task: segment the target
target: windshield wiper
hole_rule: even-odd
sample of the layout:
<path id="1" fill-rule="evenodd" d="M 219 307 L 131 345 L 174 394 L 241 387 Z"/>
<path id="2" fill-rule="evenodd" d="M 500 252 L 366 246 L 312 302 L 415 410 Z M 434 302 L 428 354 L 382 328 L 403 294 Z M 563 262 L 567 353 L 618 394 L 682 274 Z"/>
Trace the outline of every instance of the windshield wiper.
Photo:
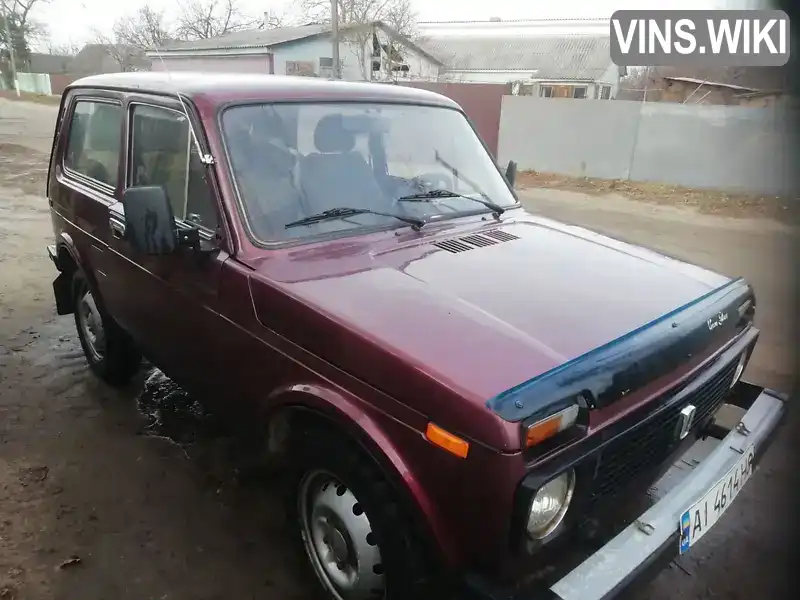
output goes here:
<path id="1" fill-rule="evenodd" d="M 426 224 L 426 220 L 391 213 L 387 213 L 361 208 L 337 207 L 286 224 L 285 228 L 308 225 L 328 220 L 340 219 L 362 214 L 372 214 L 381 216 L 392 217 L 406 223 L 410 224 L 415 231 L 418 230 Z"/>
<path id="2" fill-rule="evenodd" d="M 489 200 L 482 198 L 477 198 L 457 193 L 444 189 L 434 189 L 427 191 L 408 195 L 397 198 L 397 201 L 420 202 L 429 202 L 434 199 L 439 198 L 456 198 L 454 197 L 464 198 L 482 204 L 491 210 L 497 217 L 505 212 L 504 208 Z"/>

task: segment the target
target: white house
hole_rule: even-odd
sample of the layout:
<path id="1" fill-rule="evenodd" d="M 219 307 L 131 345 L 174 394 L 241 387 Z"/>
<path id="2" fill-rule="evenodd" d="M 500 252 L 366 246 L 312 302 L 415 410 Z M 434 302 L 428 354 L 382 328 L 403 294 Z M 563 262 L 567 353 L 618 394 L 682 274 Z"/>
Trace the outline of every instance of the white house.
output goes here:
<path id="1" fill-rule="evenodd" d="M 311 24 L 304 26 L 248 30 L 209 39 L 178 43 L 146 53 L 152 61 L 153 70 L 170 70 L 244 72 L 325 77 L 333 77 L 333 41 L 330 24 Z M 357 81 L 436 80 L 443 65 L 440 60 L 407 38 L 381 22 L 340 28 L 339 55 L 342 79 Z"/>
<path id="2" fill-rule="evenodd" d="M 482 83 L 514 83 L 514 93 L 551 97 L 606 99 L 615 98 L 621 77 L 626 73 L 625 69 L 614 65 L 610 57 L 610 41 L 608 20 L 586 19 L 573 20 L 503 21 L 496 19 L 492 21 L 472 22 L 422 23 L 420 45 L 443 62 L 445 67 L 440 80 Z"/>

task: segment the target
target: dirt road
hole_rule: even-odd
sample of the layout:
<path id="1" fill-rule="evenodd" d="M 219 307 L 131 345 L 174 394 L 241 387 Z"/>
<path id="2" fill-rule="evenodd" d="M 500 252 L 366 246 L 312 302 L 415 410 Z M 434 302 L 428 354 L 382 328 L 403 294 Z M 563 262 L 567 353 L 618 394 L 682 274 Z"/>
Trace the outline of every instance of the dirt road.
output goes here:
<path id="1" fill-rule="evenodd" d="M 110 391 L 87 373 L 70 317 L 55 317 L 50 284 L 55 273 L 44 252 L 52 234 L 43 189 L 54 110 L 49 106 L 0 101 L 0 451 L 0 599 L 128 600 L 299 599 L 308 597 L 308 579 L 287 547 L 282 513 L 274 494 L 242 476 L 227 438 L 186 398 L 162 380 L 139 381 L 124 393 Z M 795 231 L 767 219 L 727 219 L 614 198 L 529 189 L 521 194 L 527 205 L 540 213 L 609 233 L 727 273 L 745 275 L 756 285 L 762 340 L 747 375 L 761 383 L 787 390 L 792 373 L 790 360 L 792 311 L 789 272 Z M 640 597 L 644 599 L 782 597 L 785 524 L 791 515 L 786 494 L 791 476 L 787 430 L 722 522 L 685 558 L 657 578 Z M 160 436 L 165 433 L 197 442 L 179 446 Z"/>

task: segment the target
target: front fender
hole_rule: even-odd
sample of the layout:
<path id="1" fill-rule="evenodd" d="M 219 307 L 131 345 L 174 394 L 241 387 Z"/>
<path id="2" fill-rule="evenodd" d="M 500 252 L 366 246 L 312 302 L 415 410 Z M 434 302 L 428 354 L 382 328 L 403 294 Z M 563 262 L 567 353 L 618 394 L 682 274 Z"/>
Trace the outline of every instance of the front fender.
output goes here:
<path id="1" fill-rule="evenodd" d="M 329 421 L 361 446 L 366 453 L 373 459 L 410 508 L 423 533 L 428 535 L 446 565 L 453 565 L 456 560 L 456 548 L 451 547 L 442 519 L 424 486 L 420 483 L 413 469 L 399 449 L 396 438 L 411 436 L 419 438 L 421 442 L 427 443 L 422 433 L 374 408 L 365 410 L 365 404 L 338 391 L 319 384 L 297 384 L 279 389 L 272 393 L 268 399 L 267 422 L 284 411 L 308 411 Z"/>

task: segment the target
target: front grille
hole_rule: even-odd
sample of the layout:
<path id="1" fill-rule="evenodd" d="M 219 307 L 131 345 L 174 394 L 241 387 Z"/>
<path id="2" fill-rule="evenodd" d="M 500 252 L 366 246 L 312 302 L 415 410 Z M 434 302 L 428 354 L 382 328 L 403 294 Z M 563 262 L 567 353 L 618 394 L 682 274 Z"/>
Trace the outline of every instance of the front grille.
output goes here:
<path id="1" fill-rule="evenodd" d="M 668 459 L 681 443 L 676 434 L 680 411 L 689 403 L 696 407 L 692 433 L 712 416 L 721 405 L 731 386 L 738 361 L 737 359 L 725 366 L 696 390 L 664 410 L 654 418 L 610 443 L 600 453 L 590 489 L 590 501 L 613 495 L 645 473 L 658 468 Z M 677 390 L 670 390 L 669 394 L 674 395 Z"/>

